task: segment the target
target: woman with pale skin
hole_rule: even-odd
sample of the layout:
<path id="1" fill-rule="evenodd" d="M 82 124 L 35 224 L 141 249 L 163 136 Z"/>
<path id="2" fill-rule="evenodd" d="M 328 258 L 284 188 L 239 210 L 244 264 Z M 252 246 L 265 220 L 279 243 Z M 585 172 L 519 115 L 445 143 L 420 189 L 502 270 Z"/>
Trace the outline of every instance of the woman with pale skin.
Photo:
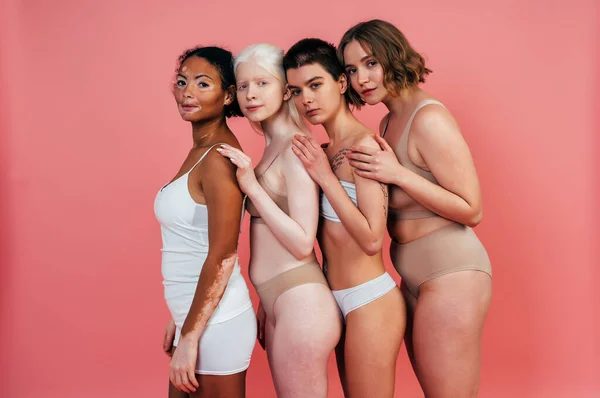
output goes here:
<path id="1" fill-rule="evenodd" d="M 287 89 L 282 63 L 283 50 L 271 45 L 258 43 L 243 50 L 236 59 L 237 98 L 243 113 L 256 128 L 264 133 L 265 147 L 263 157 L 254 170 L 250 158 L 240 150 L 228 144 L 217 150 L 237 167 L 236 175 L 241 188 L 247 195 L 247 209 L 252 216 L 250 232 L 251 252 L 249 275 L 261 300 L 258 311 L 260 344 L 266 349 L 276 391 L 278 397 L 326 397 L 328 388 L 327 367 L 328 360 L 340 337 L 341 321 L 335 300 L 315 256 L 314 246 L 319 216 L 318 188 L 291 149 L 294 135 L 309 136 Z"/>
<path id="2" fill-rule="evenodd" d="M 169 398 L 244 398 L 246 373 L 256 339 L 256 320 L 248 290 L 237 261 L 237 247 L 243 208 L 243 195 L 239 188 L 235 175 L 235 167 L 214 150 L 223 143 L 240 149 L 239 143 L 227 125 L 226 118 L 241 115 L 235 96 L 235 78 L 233 72 L 233 58 L 230 52 L 217 47 L 201 47 L 188 50 L 180 56 L 173 92 L 179 113 L 184 121 L 189 122 L 192 128 L 192 146 L 176 176 L 161 188 L 155 199 L 155 214 L 161 226 L 162 242 L 162 270 L 165 299 L 172 317 L 166 329 L 163 348 L 171 358 Z"/>
<path id="3" fill-rule="evenodd" d="M 422 57 L 413 49 L 400 31 L 391 24 L 380 20 L 372 20 L 355 26 L 346 32 L 341 41 L 338 51 L 350 80 L 352 97 L 359 103 L 373 105 L 381 102 L 390 110 L 380 124 L 381 137 L 376 137 L 380 149 L 355 144 L 347 155 L 358 176 L 390 185 L 390 210 L 388 220 L 388 230 L 392 238 L 391 258 L 402 279 L 401 289 L 408 306 L 408 321 L 405 339 L 412 365 L 426 397 L 476 397 L 479 389 L 482 330 L 492 296 L 491 267 L 486 251 L 471 228 L 482 220 L 482 202 L 477 173 L 468 147 L 453 117 L 443 105 L 419 87 L 430 70 L 426 68 Z"/>
<path id="4" fill-rule="evenodd" d="M 344 155 L 350 146 L 359 145 L 374 149 L 378 147 L 371 131 L 353 116 L 345 96 L 347 83 L 334 46 L 319 39 L 305 39 L 295 44 L 285 55 L 284 62 L 289 88 L 297 107 L 312 125 L 323 125 L 330 140 L 324 150 L 309 136 L 295 135 L 293 151 L 322 190 L 320 207 L 321 219 L 318 236 L 321 249 L 324 255 L 324 267 L 327 278 L 344 319 L 344 330 L 336 352 L 338 368 L 345 395 L 349 397 L 393 397 L 395 385 L 395 366 L 405 327 L 405 305 L 398 287 L 384 268 L 381 251 L 384 238 L 387 212 L 387 186 L 370 179 L 354 175 Z"/>

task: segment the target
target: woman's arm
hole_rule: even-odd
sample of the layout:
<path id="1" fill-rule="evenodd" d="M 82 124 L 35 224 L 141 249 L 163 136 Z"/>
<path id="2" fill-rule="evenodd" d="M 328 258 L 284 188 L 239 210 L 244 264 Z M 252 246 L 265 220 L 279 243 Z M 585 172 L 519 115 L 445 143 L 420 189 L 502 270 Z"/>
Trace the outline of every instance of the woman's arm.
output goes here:
<path id="1" fill-rule="evenodd" d="M 282 171 L 285 181 L 288 202 L 289 216 L 284 213 L 271 199 L 262 188 L 249 195 L 262 218 L 274 235 L 296 258 L 301 259 L 306 257 L 313 252 L 318 223 L 319 211 L 318 187 L 308 174 L 301 162 L 293 153 L 290 148 L 286 148 L 282 155 Z"/>
<path id="2" fill-rule="evenodd" d="M 397 185 L 414 199 L 433 212 L 443 217 L 473 227 L 480 222 L 482 215 L 482 203 L 479 182 L 470 151 L 455 121 L 446 109 L 438 106 L 428 106 L 418 112 L 413 120 L 410 139 L 414 142 L 419 154 L 440 185 L 435 184 L 400 165 L 392 149 L 383 138 L 375 137 L 381 146 L 380 150 L 360 147 L 351 147 L 352 153 L 348 155 L 357 175 Z"/>
<path id="3" fill-rule="evenodd" d="M 282 245 L 298 259 L 302 259 L 311 254 L 314 249 L 314 242 L 318 225 L 318 187 L 310 177 L 301 163 L 288 147 L 281 155 L 282 170 L 287 190 L 289 216 L 281 210 L 255 179 L 251 159 L 242 152 L 231 147 L 225 147 L 219 152 L 223 155 L 229 157 L 238 168 L 237 175 L 241 185 L 245 186 L 245 191 L 267 226 Z M 253 178 L 254 182 L 244 182 L 244 180 Z M 251 172 L 252 176 L 246 175 Z"/>
<path id="4" fill-rule="evenodd" d="M 192 392 L 199 387 L 195 375 L 194 369 L 197 360 L 199 340 L 207 324 L 223 295 L 237 259 L 237 245 L 240 229 L 243 198 L 235 176 L 235 167 L 226 159 L 217 154 L 209 153 L 204 161 L 205 165 L 201 183 L 206 201 L 209 223 L 208 229 L 210 245 L 208 253 L 203 265 L 191 307 L 183 324 L 180 338 L 170 364 L 170 380 L 179 389 L 185 392 Z"/>
<path id="5" fill-rule="evenodd" d="M 182 327 L 181 337 L 185 338 L 189 337 L 198 340 L 223 295 L 237 259 L 237 251 L 242 212 L 243 196 L 238 186 L 235 174 L 235 167 L 225 159 L 215 154 L 209 153 L 205 159 L 207 172 L 203 173 L 202 180 L 202 189 L 205 197 L 209 222 L 208 228 L 210 247 L 200 275 L 195 295 L 190 310 Z"/>
<path id="6" fill-rule="evenodd" d="M 321 187 L 341 222 L 360 247 L 369 255 L 376 255 L 381 249 L 385 233 L 387 210 L 387 186 L 378 182 L 357 176 L 355 179 L 358 207 L 354 205 L 330 167 L 326 156 L 321 147 L 313 140 L 302 137 L 297 139 L 295 144 L 298 156 L 311 176 Z M 364 139 L 359 143 L 367 147 L 375 147 L 376 143 L 370 137 Z M 342 155 L 341 161 L 345 162 Z"/>

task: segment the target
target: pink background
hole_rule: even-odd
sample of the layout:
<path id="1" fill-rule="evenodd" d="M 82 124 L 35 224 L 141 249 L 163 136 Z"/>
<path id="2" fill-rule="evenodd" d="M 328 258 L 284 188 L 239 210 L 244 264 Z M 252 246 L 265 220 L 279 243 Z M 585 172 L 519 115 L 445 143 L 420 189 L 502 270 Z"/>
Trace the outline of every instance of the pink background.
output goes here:
<path id="1" fill-rule="evenodd" d="M 269 42 L 286 48 L 303 37 L 316 36 L 337 43 L 346 29 L 360 20 L 386 18 L 401 28 L 434 71 L 425 86 L 453 111 L 472 150 L 482 184 L 485 205 L 484 220 L 476 231 L 488 249 L 494 268 L 494 299 L 485 332 L 481 397 L 591 397 L 600 395 L 600 374 L 598 266 L 598 188 L 600 109 L 598 1 L 524 1 L 384 2 L 301 1 L 296 7 L 283 2 L 216 2 L 30 1 L 3 0 L 0 15 L 0 193 L 1 397 L 166 397 L 168 361 L 161 351 L 161 338 L 168 315 L 162 296 L 159 227 L 153 216 L 153 200 L 158 188 L 175 174 L 191 143 L 190 127 L 180 120 L 169 89 L 176 58 L 183 49 L 198 44 L 224 45 L 235 52 L 255 42 Z M 264 353 L 258 345 L 248 375 L 248 397 L 275 397 Z M 420 397 L 418 386 L 403 349 L 398 361 L 396 397 Z M 230 124 L 248 153 L 258 161 L 263 141 L 241 117 Z M 385 109 L 380 106 L 357 113 L 374 130 Z M 248 260 L 247 218 L 241 240 L 241 262 L 245 271 Z M 342 397 L 332 361 L 330 397 Z"/>

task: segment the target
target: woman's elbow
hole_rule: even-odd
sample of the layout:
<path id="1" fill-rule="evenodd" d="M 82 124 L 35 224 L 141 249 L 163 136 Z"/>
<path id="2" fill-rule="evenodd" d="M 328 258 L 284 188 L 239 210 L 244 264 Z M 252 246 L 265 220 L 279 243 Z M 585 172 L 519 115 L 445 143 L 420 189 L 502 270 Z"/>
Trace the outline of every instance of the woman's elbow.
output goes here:
<path id="1" fill-rule="evenodd" d="M 477 209 L 472 212 L 471 213 L 466 221 L 466 225 L 472 228 L 476 227 L 481 222 L 482 218 L 482 209 L 480 208 L 478 209 Z"/>
<path id="2" fill-rule="evenodd" d="M 373 256 L 379 253 L 382 249 L 383 244 L 383 240 L 381 239 L 374 239 L 368 241 L 363 245 L 363 249 L 365 253 L 369 256 Z"/>
<path id="3" fill-rule="evenodd" d="M 311 242 L 304 242 L 296 247 L 291 251 L 295 258 L 299 260 L 300 260 L 304 259 L 313 253 L 314 249 L 314 241 L 309 241 Z"/>
<path id="4" fill-rule="evenodd" d="M 230 275 L 234 268 L 237 262 L 237 252 L 235 252 L 222 256 L 220 261 L 218 264 L 218 268 L 220 272 L 221 273 L 225 275 Z"/>

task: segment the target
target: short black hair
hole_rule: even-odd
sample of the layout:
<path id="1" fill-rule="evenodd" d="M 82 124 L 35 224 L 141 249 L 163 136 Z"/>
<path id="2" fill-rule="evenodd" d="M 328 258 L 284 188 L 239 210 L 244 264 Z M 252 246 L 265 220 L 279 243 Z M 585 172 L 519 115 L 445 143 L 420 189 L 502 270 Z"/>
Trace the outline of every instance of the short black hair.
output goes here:
<path id="1" fill-rule="evenodd" d="M 316 38 L 307 38 L 299 41 L 292 46 L 283 57 L 283 67 L 286 73 L 286 79 L 288 69 L 294 69 L 311 64 L 319 64 L 337 81 L 345 72 L 343 66 L 338 59 L 336 47 L 332 44 L 323 40 Z M 344 94 L 347 104 L 356 105 L 355 101 L 349 94 L 348 88 Z M 350 84 L 348 79 L 347 84 Z"/>
<path id="2" fill-rule="evenodd" d="M 222 48 L 214 46 L 199 46 L 187 50 L 182 53 L 178 59 L 177 72 L 178 73 L 183 63 L 189 58 L 194 56 L 205 59 L 218 71 L 221 81 L 221 86 L 224 91 L 229 89 L 231 85 L 236 86 L 234 70 L 234 59 L 231 52 Z M 234 94 L 232 103 L 225 106 L 225 117 L 239 116 L 243 116 L 235 94 Z"/>

